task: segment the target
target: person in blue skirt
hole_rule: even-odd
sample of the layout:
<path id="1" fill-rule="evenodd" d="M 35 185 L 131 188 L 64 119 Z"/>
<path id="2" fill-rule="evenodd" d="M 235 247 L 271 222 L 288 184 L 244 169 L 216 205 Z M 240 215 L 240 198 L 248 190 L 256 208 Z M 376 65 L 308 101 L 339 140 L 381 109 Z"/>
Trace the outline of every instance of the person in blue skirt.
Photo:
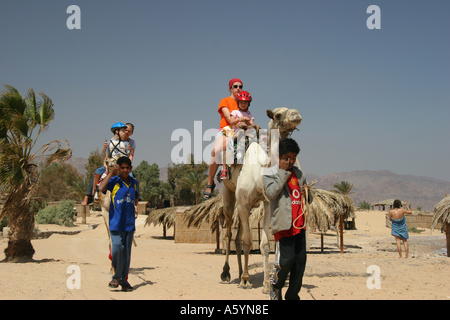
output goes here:
<path id="1" fill-rule="evenodd" d="M 389 209 L 389 219 L 392 223 L 392 229 L 391 234 L 395 237 L 397 245 L 397 249 L 399 254 L 399 258 L 403 258 L 402 257 L 401 241 L 403 243 L 405 250 L 405 258 L 408 258 L 409 250 L 407 240 L 409 237 L 408 230 L 406 222 L 405 214 L 412 214 L 412 212 L 404 201 L 404 207 L 402 207 L 402 202 L 399 200 L 395 200 L 393 205 L 393 209 Z"/>

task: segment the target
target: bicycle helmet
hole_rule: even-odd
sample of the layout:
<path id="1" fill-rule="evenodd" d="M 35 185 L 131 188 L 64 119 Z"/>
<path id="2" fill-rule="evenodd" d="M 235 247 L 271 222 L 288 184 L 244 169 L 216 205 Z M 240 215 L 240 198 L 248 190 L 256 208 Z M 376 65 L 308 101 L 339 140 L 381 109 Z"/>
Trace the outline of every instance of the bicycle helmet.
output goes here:
<path id="1" fill-rule="evenodd" d="M 252 101 L 252 97 L 251 94 L 247 91 L 242 91 L 238 93 L 236 97 L 237 97 L 237 100 L 242 101 L 247 101 L 251 102 Z"/>
<path id="2" fill-rule="evenodd" d="M 118 123 L 114 123 L 111 128 L 111 131 L 114 135 L 115 131 L 115 130 L 123 128 L 127 128 L 126 124 L 125 124 L 121 122 L 116 122 Z"/>

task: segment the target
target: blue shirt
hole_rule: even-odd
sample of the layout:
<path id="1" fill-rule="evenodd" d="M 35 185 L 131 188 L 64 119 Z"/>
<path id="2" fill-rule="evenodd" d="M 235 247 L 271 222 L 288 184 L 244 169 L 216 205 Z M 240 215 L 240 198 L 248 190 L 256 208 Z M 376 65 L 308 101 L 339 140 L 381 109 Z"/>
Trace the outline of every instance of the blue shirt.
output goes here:
<path id="1" fill-rule="evenodd" d="M 109 211 L 109 229 L 112 231 L 135 231 L 135 206 L 134 206 L 136 195 L 136 188 L 137 180 L 129 176 L 129 184 L 127 184 L 121 180 L 119 176 L 114 176 L 109 181 L 107 185 L 106 190 L 111 192 L 111 201 Z"/>

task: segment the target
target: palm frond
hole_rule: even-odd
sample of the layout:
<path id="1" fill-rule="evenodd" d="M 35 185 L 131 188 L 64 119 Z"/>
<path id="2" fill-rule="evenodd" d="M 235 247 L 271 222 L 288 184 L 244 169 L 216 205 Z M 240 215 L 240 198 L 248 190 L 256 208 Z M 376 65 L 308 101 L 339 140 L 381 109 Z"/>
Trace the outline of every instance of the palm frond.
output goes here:
<path id="1" fill-rule="evenodd" d="M 42 99 L 42 103 L 40 106 L 40 123 L 42 130 L 44 130 L 48 127 L 49 123 L 53 120 L 55 113 L 54 114 L 53 104 L 52 100 L 46 95 L 43 93 L 39 93 Z"/>
<path id="2" fill-rule="evenodd" d="M 30 120 L 30 126 L 34 127 L 34 126 L 38 125 L 40 120 L 40 116 L 38 112 L 38 108 L 39 104 L 36 99 L 36 96 L 34 91 L 31 87 L 27 93 L 26 100 L 27 106 L 26 113 L 26 117 Z"/>
<path id="3" fill-rule="evenodd" d="M 175 225 L 176 215 L 178 208 L 179 207 L 171 207 L 167 208 L 160 209 L 154 210 L 152 210 L 149 214 L 146 219 L 145 226 L 153 224 L 155 226 L 159 225 L 161 224 L 166 225 L 167 228 L 170 228 Z"/>
<path id="4" fill-rule="evenodd" d="M 434 210 L 434 214 L 432 224 L 431 231 L 433 231 L 437 223 L 441 222 L 442 223 L 450 223 L 450 195 L 448 195 L 438 203 L 435 205 Z"/>

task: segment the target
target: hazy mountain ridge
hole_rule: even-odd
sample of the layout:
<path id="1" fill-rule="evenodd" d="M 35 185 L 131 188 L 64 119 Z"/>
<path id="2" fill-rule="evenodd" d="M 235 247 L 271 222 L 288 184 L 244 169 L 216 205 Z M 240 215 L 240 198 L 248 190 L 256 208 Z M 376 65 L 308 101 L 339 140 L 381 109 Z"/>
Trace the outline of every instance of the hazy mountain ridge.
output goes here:
<path id="1" fill-rule="evenodd" d="M 317 180 L 315 187 L 322 189 L 329 190 L 333 189 L 333 185 L 342 181 L 347 181 L 354 185 L 350 195 L 356 205 L 363 201 L 374 203 L 388 199 L 398 199 L 411 203 L 413 208 L 420 206 L 423 210 L 432 210 L 437 203 L 450 193 L 450 182 L 433 178 L 418 176 L 397 174 L 390 171 L 376 171 L 362 170 L 328 175 L 323 177 L 315 175 L 306 176 L 308 180 Z"/>
<path id="2" fill-rule="evenodd" d="M 332 174 L 321 177 L 317 175 L 305 173 L 308 181 L 317 180 L 315 187 L 326 190 L 332 190 L 334 184 L 343 181 L 347 181 L 354 185 L 350 195 L 356 206 L 362 201 L 366 201 L 372 203 L 388 199 L 398 199 L 411 203 L 413 208 L 420 206 L 423 210 L 427 210 L 431 211 L 438 202 L 444 198 L 446 194 L 450 194 L 450 182 L 428 177 L 409 175 L 400 175 L 387 170 L 381 171 L 375 171 L 363 170 Z M 72 157 L 68 162 L 78 169 L 80 173 L 85 174 L 85 166 L 88 160 L 83 158 Z M 160 180 L 167 181 L 167 167 L 160 167 Z"/>

